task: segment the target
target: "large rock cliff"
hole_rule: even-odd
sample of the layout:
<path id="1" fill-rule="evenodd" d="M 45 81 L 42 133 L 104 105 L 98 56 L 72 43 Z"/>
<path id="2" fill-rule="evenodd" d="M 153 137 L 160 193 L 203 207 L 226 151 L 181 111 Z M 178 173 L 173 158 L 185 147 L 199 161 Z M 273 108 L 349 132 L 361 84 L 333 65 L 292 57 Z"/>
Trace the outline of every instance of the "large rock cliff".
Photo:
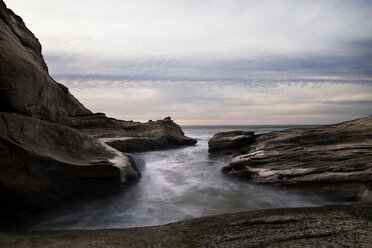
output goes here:
<path id="1" fill-rule="evenodd" d="M 87 136 L 84 130 L 88 121 L 92 126 L 92 119 L 99 115 L 95 115 L 70 94 L 68 88 L 54 81 L 48 73 L 48 69 L 41 53 L 41 45 L 35 36 L 27 28 L 22 19 L 7 8 L 4 2 L 0 0 L 0 199 L 2 203 L 0 207 L 0 229 L 22 220 L 31 213 L 44 209 L 60 205 L 67 200 L 88 196 L 106 195 L 116 191 L 129 182 L 138 179 L 141 175 L 130 155 L 122 153 L 97 140 L 95 135 Z M 165 131 L 156 137 L 168 137 L 192 142 L 180 142 L 172 145 L 194 144 L 192 140 L 184 136 L 178 125 L 172 122 L 172 127 L 180 130 L 177 134 L 166 131 L 169 124 L 160 123 L 156 126 L 138 123 L 134 126 L 122 125 L 116 125 L 115 129 L 122 139 L 124 135 L 156 133 L 159 128 Z M 101 122 L 93 121 L 99 132 L 107 132 L 107 125 Z M 123 150 L 142 150 L 136 143 L 136 149 L 120 149 Z M 171 144 L 163 144 L 161 148 L 165 148 Z M 112 118 L 105 117 L 107 121 L 111 122 Z M 115 120 L 115 123 L 120 123 L 125 121 Z M 160 147 L 149 147 L 154 150 Z M 145 150 L 149 149 L 147 145 Z"/>
<path id="2" fill-rule="evenodd" d="M 25 115 L 36 117 L 40 119 L 68 125 L 70 115 L 90 114 L 92 112 L 87 109 L 76 99 L 71 95 L 66 87 L 57 83 L 49 76 L 47 66 L 41 53 L 41 45 L 33 34 L 26 27 L 22 19 L 7 8 L 2 0 L 0 3 L 0 32 L 1 36 L 0 43 L 0 112 L 13 112 Z"/>

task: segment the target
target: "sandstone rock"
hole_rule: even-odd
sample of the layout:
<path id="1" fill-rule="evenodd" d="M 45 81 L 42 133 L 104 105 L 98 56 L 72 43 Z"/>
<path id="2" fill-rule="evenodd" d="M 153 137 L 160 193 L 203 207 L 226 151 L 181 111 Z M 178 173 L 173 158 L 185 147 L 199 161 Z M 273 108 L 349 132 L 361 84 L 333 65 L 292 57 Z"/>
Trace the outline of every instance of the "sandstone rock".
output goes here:
<path id="1" fill-rule="evenodd" d="M 232 131 L 228 132 L 223 132 L 215 134 L 208 142 L 209 149 L 208 152 L 211 153 L 231 153 L 240 147 L 245 147 L 243 146 L 249 145 L 253 143 L 255 138 L 254 133 L 254 132 Z"/>
<path id="2" fill-rule="evenodd" d="M 342 123 L 315 128 L 293 129 L 257 135 L 254 143 L 244 148 L 245 152 L 237 155 L 231 159 L 228 166 L 223 168 L 223 173 L 251 181 L 256 183 L 278 185 L 310 191 L 328 196 L 333 198 L 370 199 L 372 186 L 372 116 Z"/>
<path id="3" fill-rule="evenodd" d="M 97 138 L 116 149 L 123 152 L 136 152 L 171 148 L 186 145 L 194 145 L 196 140 L 186 137 L 181 128 L 168 117 L 163 120 L 151 121 L 144 123 L 129 121 L 124 121 L 106 117 L 103 113 L 98 113 L 98 114 L 78 116 L 70 118 L 71 122 L 71 126 L 81 133 L 92 137 Z"/>
<path id="4" fill-rule="evenodd" d="M 0 4 L 0 73 L 0 112 L 13 112 L 36 117 L 45 120 L 67 124 L 69 115 L 86 114 L 92 113 L 81 104 L 69 93 L 67 88 L 60 84 L 57 84 L 48 74 L 48 70 L 41 52 L 41 45 L 31 31 L 28 30 L 20 17 L 14 14 L 11 10 L 7 9 L 3 1 Z"/>

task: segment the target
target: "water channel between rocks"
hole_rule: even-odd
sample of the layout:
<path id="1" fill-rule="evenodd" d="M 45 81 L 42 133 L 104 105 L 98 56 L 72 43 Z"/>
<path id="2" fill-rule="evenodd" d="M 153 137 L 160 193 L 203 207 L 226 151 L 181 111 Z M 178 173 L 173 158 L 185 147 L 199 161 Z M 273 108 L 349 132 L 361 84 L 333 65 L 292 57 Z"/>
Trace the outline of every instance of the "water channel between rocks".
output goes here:
<path id="1" fill-rule="evenodd" d="M 224 131 L 237 130 L 253 131 L 260 133 L 285 129 L 290 126 L 222 126 L 216 127 L 196 126 L 182 127 L 186 135 L 198 140 L 197 145 L 175 149 L 134 154 L 138 160 L 142 160 L 145 164 L 142 169 L 142 177 L 139 183 L 131 186 L 124 192 L 110 199 L 96 201 L 83 204 L 74 204 L 55 211 L 42 219 L 40 223 L 35 226 L 30 230 L 49 229 L 95 229 L 118 228 L 158 225 L 197 217 L 270 208 L 317 206 L 331 203 L 319 197 L 291 193 L 271 187 L 252 184 L 227 177 L 222 175 L 221 168 L 227 163 L 228 157 L 209 158 L 208 153 L 208 141 L 215 133 Z"/>

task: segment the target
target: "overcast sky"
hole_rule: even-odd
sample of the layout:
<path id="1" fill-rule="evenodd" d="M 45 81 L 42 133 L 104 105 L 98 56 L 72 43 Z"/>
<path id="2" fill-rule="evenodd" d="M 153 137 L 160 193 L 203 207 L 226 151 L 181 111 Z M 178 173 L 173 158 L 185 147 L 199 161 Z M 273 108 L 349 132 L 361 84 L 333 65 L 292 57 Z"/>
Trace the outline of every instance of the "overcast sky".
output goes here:
<path id="1" fill-rule="evenodd" d="M 285 0 L 202 0 L 105 0 L 56 1 L 40 0 L 4 0 L 10 9 L 22 17 L 29 28 L 39 38 L 51 75 L 58 81 L 66 85 L 80 101 L 94 112 L 104 112 L 113 117 L 134 120 L 160 119 L 169 115 L 180 124 L 323 124 L 372 115 L 372 1 L 344 0 L 311 1 Z"/>

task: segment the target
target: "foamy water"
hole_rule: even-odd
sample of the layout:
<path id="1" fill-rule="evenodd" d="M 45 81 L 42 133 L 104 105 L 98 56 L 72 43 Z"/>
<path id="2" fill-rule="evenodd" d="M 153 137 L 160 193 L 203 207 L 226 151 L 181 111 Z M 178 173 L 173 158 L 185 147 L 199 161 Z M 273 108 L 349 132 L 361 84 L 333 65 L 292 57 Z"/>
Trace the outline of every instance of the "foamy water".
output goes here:
<path id="1" fill-rule="evenodd" d="M 145 165 L 142 169 L 142 177 L 139 183 L 131 186 L 124 192 L 117 196 L 109 199 L 66 206 L 62 209 L 53 211 L 44 216 L 41 222 L 31 229 L 94 229 L 117 228 L 157 225 L 197 217 L 236 212 L 272 208 L 314 206 L 330 203 L 319 197 L 291 193 L 271 187 L 262 186 L 236 180 L 222 175 L 221 168 L 227 163 L 228 157 L 209 158 L 208 153 L 208 139 L 216 132 L 232 130 L 252 130 L 258 133 L 282 129 L 286 127 L 240 126 L 242 127 L 184 127 L 183 129 L 188 136 L 198 139 L 198 145 L 176 149 L 135 154 L 137 160 L 142 161 Z"/>

